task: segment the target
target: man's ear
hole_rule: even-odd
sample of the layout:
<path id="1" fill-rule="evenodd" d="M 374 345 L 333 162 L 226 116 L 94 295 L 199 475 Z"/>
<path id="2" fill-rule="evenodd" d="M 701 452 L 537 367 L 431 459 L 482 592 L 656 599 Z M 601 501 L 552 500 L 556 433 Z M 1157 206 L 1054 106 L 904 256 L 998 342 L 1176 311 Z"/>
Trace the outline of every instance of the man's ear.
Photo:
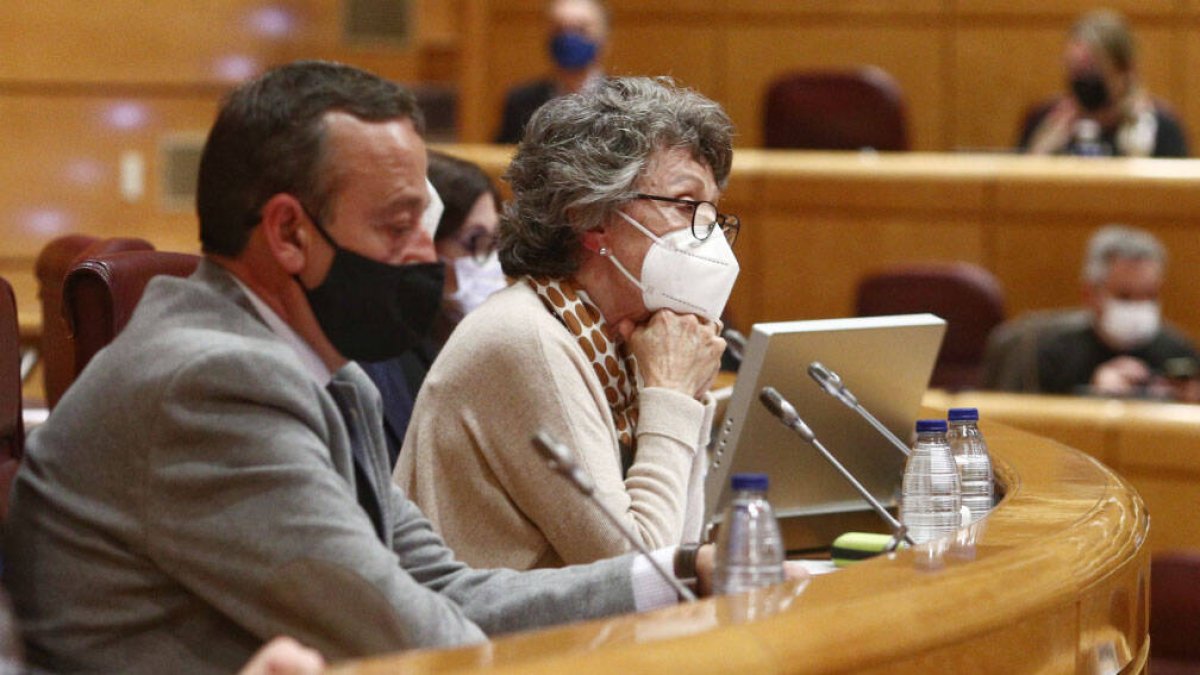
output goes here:
<path id="1" fill-rule="evenodd" d="M 292 195 L 280 193 L 271 197 L 262 208 L 260 227 L 271 254 L 285 271 L 290 275 L 297 275 L 305 268 L 314 234 L 305 224 L 310 219 L 298 200 Z"/>

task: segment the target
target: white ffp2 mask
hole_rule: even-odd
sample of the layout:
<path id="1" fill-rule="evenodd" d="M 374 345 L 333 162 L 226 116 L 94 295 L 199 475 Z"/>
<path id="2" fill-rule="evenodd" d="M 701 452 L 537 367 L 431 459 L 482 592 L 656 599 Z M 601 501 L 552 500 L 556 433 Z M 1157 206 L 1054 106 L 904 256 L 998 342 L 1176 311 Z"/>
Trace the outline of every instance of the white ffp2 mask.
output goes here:
<path id="1" fill-rule="evenodd" d="M 426 177 L 426 184 L 429 195 L 429 202 L 422 214 L 421 219 L 421 227 L 429 236 L 431 240 L 435 239 L 438 227 L 445 208 L 444 203 L 431 181 Z"/>
<path id="2" fill-rule="evenodd" d="M 1126 301 L 1109 298 L 1104 301 L 1104 309 L 1100 323 L 1101 332 L 1113 342 L 1115 347 L 1125 350 L 1139 347 L 1151 341 L 1160 329 L 1160 308 L 1156 301 Z"/>
<path id="3" fill-rule="evenodd" d="M 502 270 L 496 251 L 492 251 L 484 262 L 480 263 L 470 255 L 459 257 L 453 261 L 457 287 L 452 297 L 460 306 L 465 314 L 474 310 L 493 293 L 506 287 L 507 280 Z"/>
<path id="4" fill-rule="evenodd" d="M 738 262 L 722 232 L 715 231 L 704 241 L 697 240 L 688 228 L 683 228 L 659 237 L 627 214 L 616 212 L 653 242 L 644 259 L 640 279 L 634 277 L 614 255 L 608 256 L 618 270 L 642 291 L 643 301 L 648 310 L 667 309 L 683 314 L 695 314 L 712 321 L 719 320 L 740 270 Z"/>

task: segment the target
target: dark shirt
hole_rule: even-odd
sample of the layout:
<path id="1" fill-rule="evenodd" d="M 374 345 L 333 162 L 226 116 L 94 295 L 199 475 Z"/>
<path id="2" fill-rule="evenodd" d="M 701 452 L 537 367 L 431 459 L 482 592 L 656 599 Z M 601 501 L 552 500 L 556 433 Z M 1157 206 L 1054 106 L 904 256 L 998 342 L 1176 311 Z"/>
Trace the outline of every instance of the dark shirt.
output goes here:
<path id="1" fill-rule="evenodd" d="M 383 405 L 384 427 L 390 466 L 395 466 L 411 416 L 414 403 L 424 378 L 432 364 L 440 345 L 428 339 L 420 348 L 410 350 L 398 357 L 385 361 L 359 364 L 381 393 Z"/>
<path id="2" fill-rule="evenodd" d="M 542 79 L 517 86 L 510 90 L 506 96 L 501 125 L 494 142 L 501 144 L 515 144 L 521 140 L 526 125 L 537 109 L 557 95 L 556 83 L 550 79 Z"/>
<path id="3" fill-rule="evenodd" d="M 1105 344 L 1089 324 L 1085 327 L 1056 335 L 1038 345 L 1038 373 L 1040 390 L 1044 392 L 1066 394 L 1086 392 L 1097 367 L 1118 356 L 1127 355 L 1142 360 L 1154 371 L 1161 373 L 1167 360 L 1179 357 L 1197 358 L 1197 353 L 1189 340 L 1172 329 L 1164 328 L 1148 343 L 1136 349 L 1125 351 L 1115 351 Z"/>
<path id="4" fill-rule="evenodd" d="M 1156 105 L 1154 112 L 1157 123 L 1154 146 L 1151 156 L 1159 158 L 1185 158 L 1190 155 L 1185 134 L 1181 124 L 1173 114 L 1163 107 Z M 1034 133 L 1049 113 L 1058 103 L 1060 99 L 1053 99 L 1040 105 L 1026 117 L 1018 146 L 1019 150 L 1024 151 L 1028 149 Z M 1100 141 L 1116 154 L 1120 152 L 1116 145 L 1116 129 L 1102 130 Z M 1074 154 L 1075 139 L 1073 139 L 1057 154 Z"/>

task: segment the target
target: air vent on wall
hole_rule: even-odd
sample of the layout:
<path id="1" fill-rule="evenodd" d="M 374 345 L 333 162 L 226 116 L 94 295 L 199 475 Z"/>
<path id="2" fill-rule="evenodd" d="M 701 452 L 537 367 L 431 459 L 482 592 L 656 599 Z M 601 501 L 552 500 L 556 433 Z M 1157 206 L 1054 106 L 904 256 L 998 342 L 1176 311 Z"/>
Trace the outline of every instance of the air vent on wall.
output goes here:
<path id="1" fill-rule="evenodd" d="M 160 142 L 159 155 L 160 178 L 159 182 L 163 209 L 167 211 L 190 211 L 194 205 L 200 159 L 205 138 L 203 133 L 182 133 L 166 137 Z"/>
<path id="2" fill-rule="evenodd" d="M 412 1 L 408 0 L 344 0 L 343 37 L 347 44 L 380 44 L 390 46 L 402 46 L 407 43 L 413 31 Z"/>

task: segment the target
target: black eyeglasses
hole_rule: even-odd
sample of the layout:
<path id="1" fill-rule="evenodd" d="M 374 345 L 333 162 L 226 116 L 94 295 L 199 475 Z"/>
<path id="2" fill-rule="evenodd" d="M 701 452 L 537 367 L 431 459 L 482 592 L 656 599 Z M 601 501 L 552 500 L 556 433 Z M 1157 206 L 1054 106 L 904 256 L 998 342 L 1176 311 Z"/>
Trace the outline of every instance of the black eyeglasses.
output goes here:
<path id="1" fill-rule="evenodd" d="M 476 231 L 465 239 L 458 242 L 471 256 L 476 262 L 483 263 L 487 260 L 491 253 L 497 249 L 498 245 L 498 236 L 484 231 Z"/>
<path id="2" fill-rule="evenodd" d="M 719 226 L 729 245 L 733 245 L 737 237 L 740 227 L 740 219 L 735 215 L 719 213 L 714 204 L 710 202 L 660 196 L 641 193 L 636 193 L 635 198 L 671 203 L 692 208 L 691 231 L 696 240 L 704 241 L 708 239 L 714 230 Z"/>

